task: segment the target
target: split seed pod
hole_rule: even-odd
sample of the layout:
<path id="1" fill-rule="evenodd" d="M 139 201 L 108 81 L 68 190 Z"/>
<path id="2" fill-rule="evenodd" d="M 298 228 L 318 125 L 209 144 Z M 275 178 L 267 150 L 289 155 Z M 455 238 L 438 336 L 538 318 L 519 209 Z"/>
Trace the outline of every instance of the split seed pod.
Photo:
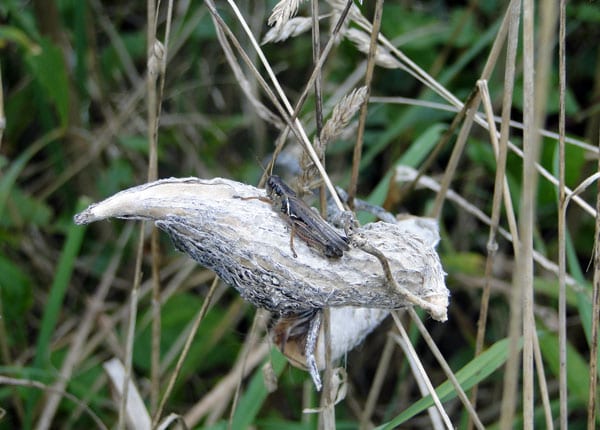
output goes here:
<path id="1" fill-rule="evenodd" d="M 255 199 L 246 200 L 242 198 L 266 196 L 264 190 L 226 179 L 169 178 L 130 188 L 89 207 L 75 217 L 75 223 L 84 224 L 108 218 L 144 219 L 152 221 L 170 236 L 175 246 L 202 265 L 214 271 L 226 282 L 234 287 L 244 299 L 283 318 L 296 318 L 314 310 L 331 308 L 332 355 L 341 355 L 359 343 L 385 316 L 387 311 L 415 305 L 407 298 L 406 291 L 420 299 L 420 303 L 435 320 L 446 321 L 449 293 L 444 282 L 444 272 L 435 249 L 438 239 L 435 223 L 430 220 L 414 219 L 396 224 L 380 222 L 367 224 L 358 229 L 357 233 L 385 255 L 389 263 L 392 275 L 401 290 L 391 288 L 378 259 L 356 247 L 346 251 L 340 259 L 327 259 L 300 240 L 293 242 L 298 256 L 294 258 L 290 249 L 289 231 L 284 220 L 265 203 Z M 324 366 L 322 339 L 318 339 L 316 355 L 319 368 Z M 287 337 L 281 347 L 292 351 L 296 337 Z M 301 353 L 292 360 L 303 366 Z"/>

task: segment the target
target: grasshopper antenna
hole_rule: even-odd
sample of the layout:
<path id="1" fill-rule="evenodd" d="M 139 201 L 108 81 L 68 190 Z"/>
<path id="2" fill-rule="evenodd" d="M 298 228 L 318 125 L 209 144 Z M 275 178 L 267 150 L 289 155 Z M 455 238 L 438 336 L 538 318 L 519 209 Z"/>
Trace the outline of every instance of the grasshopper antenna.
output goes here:
<path id="1" fill-rule="evenodd" d="M 256 160 L 262 171 L 263 172 L 258 185 L 260 188 L 264 187 L 267 180 L 272 174 L 273 170 L 276 161 L 277 153 L 273 153 L 266 167 L 265 167 L 260 159 L 255 155 Z"/>

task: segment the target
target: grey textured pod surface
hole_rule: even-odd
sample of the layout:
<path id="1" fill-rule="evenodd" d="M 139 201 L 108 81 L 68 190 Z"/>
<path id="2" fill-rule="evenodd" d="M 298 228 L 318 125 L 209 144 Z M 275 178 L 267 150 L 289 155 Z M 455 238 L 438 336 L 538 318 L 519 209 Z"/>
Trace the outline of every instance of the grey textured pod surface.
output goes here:
<path id="1" fill-rule="evenodd" d="M 328 259 L 296 238 L 294 244 L 298 257 L 294 258 L 290 249 L 290 233 L 285 222 L 267 203 L 257 200 L 243 200 L 237 197 L 265 196 L 264 190 L 226 179 L 169 178 L 128 189 L 88 208 L 75 217 L 75 222 L 81 224 L 112 217 L 154 220 L 157 226 L 169 234 L 177 248 L 185 252 L 202 265 L 214 270 L 223 280 L 236 288 L 243 297 L 254 305 L 282 315 L 293 314 L 314 308 L 351 306 L 382 309 L 397 309 L 409 305 L 402 291 L 395 291 L 389 286 L 379 261 L 371 255 L 359 249 L 353 248 L 338 259 Z M 436 251 L 437 231 L 432 232 L 430 225 L 421 230 L 420 223 L 412 220 L 395 224 L 379 222 L 365 225 L 357 231 L 388 258 L 395 281 L 402 287 L 431 304 L 430 314 L 436 320 L 445 321 L 449 294 L 444 282 L 444 273 Z"/>

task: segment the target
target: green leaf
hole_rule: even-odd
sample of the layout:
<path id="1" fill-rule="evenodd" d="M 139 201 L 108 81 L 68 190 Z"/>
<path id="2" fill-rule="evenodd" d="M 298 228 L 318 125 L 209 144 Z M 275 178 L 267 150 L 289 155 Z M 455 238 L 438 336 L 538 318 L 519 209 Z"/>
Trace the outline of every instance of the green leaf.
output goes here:
<path id="1" fill-rule="evenodd" d="M 51 339 L 56 327 L 63 304 L 64 297 L 69 284 L 74 267 L 77 255 L 78 255 L 86 228 L 78 225 L 72 224 L 68 230 L 66 240 L 59 259 L 55 274 L 44 309 L 40 330 L 38 334 L 33 365 L 34 368 L 40 368 L 45 367 L 49 360 L 50 354 L 50 345 Z M 32 411 L 39 396 L 39 392 L 35 391 L 29 391 L 27 397 L 27 417 L 33 416 Z M 83 199 L 77 204 L 77 213 L 89 205 L 90 202 Z M 26 422 L 25 427 L 30 427 Z"/>
<path id="2" fill-rule="evenodd" d="M 144 136 L 136 135 L 126 135 L 124 136 L 119 136 L 118 139 L 119 145 L 121 145 L 128 149 L 135 151 L 141 154 L 148 155 L 148 138 Z"/>
<path id="3" fill-rule="evenodd" d="M 573 4 L 572 7 L 567 8 L 569 16 L 574 17 L 576 21 L 593 23 L 594 24 L 600 23 L 600 9 L 595 2 L 582 2 L 579 4 Z"/>
<path id="4" fill-rule="evenodd" d="M 18 188 L 13 188 L 10 195 L 11 209 L 6 215 L 0 218 L 0 225 L 6 228 L 15 226 L 32 225 L 43 227 L 49 224 L 52 214 L 51 208 L 44 202 L 36 199 L 25 193 Z"/>
<path id="5" fill-rule="evenodd" d="M 480 355 L 472 360 L 459 370 L 455 375 L 463 390 L 467 390 L 476 384 L 484 380 L 506 362 L 509 350 L 508 345 L 509 339 L 503 339 L 493 345 Z M 378 427 L 378 429 L 393 429 L 425 410 L 434 404 L 431 396 L 429 395 L 416 402 L 392 420 Z M 454 388 L 450 382 L 446 381 L 435 390 L 441 401 L 444 402 L 452 399 L 457 396 Z M 519 348 L 521 348 L 522 342 L 520 342 Z"/>
<path id="6" fill-rule="evenodd" d="M 64 61 L 62 55 L 62 51 L 48 40 L 43 39 L 41 43 L 41 53 L 27 56 L 27 62 L 33 75 L 43 89 L 48 100 L 56 109 L 59 119 L 60 125 L 65 128 L 68 124 L 69 100 L 69 92 L 68 77 Z"/>
<path id="7" fill-rule="evenodd" d="M 13 262 L 0 255 L 0 298 L 2 302 L 2 309 L 3 315 L 1 315 L 9 329 L 12 325 L 20 320 L 22 321 L 22 317 L 31 306 L 33 300 L 32 289 L 32 281 L 28 274 Z"/>
<path id="8" fill-rule="evenodd" d="M 589 376 L 589 368 L 585 360 L 573 346 L 567 342 L 567 385 L 570 393 L 574 395 L 578 399 L 582 406 L 586 405 L 588 400 Z M 552 333 L 547 332 L 539 336 L 539 342 L 544 361 L 548 366 L 554 376 L 558 379 L 560 365 L 559 364 L 559 344 L 558 337 Z"/>
<path id="9" fill-rule="evenodd" d="M 97 187 L 99 195 L 112 195 L 129 186 L 135 181 L 133 169 L 129 161 L 121 158 L 112 159 L 108 167 L 100 173 L 97 183 Z"/>
<path id="10" fill-rule="evenodd" d="M 10 42 L 15 43 L 25 49 L 29 54 L 33 55 L 37 55 L 41 53 L 41 47 L 28 37 L 27 34 L 18 28 L 13 26 L 0 25 L 0 47 Z"/>
<path id="11" fill-rule="evenodd" d="M 63 135 L 63 130 L 57 129 L 49 132 L 28 147 L 20 154 L 18 158 L 11 163 L 9 168 L 0 179 L 0 217 L 2 217 L 6 203 L 12 191 L 18 177 L 31 158 L 47 145 L 56 139 Z"/>
<path id="12" fill-rule="evenodd" d="M 368 199 L 369 203 L 381 206 L 384 201 L 387 194 L 390 180 L 394 172 L 396 166 L 403 165 L 416 168 L 429 154 L 438 142 L 441 135 L 446 128 L 445 124 L 434 124 L 427 129 L 408 149 L 394 164 L 392 168 L 385 175 L 371 194 Z"/>
<path id="13" fill-rule="evenodd" d="M 559 92 L 556 85 L 555 87 L 550 86 L 548 89 L 548 95 L 546 103 L 546 115 L 552 115 L 557 114 L 559 110 Z M 565 94 L 565 106 L 567 115 L 576 115 L 580 109 L 574 94 L 567 88 Z M 523 81 L 520 79 L 515 82 L 513 97 L 513 103 L 514 107 L 523 110 Z M 557 82 L 558 79 L 555 73 L 552 78 L 552 82 Z"/>
<path id="14" fill-rule="evenodd" d="M 485 267 L 485 256 L 474 252 L 455 252 L 441 255 L 442 263 L 445 270 L 451 275 L 454 273 L 473 276 L 483 276 Z"/>
<path id="15" fill-rule="evenodd" d="M 201 323 L 199 330 L 184 362 L 178 381 L 184 380 L 189 375 L 205 372 L 216 366 L 230 366 L 239 348 L 239 337 L 232 331 L 225 332 L 216 342 L 213 335 L 223 324 L 223 309 L 215 305 L 205 316 Z M 186 333 L 202 305 L 204 298 L 188 293 L 173 295 L 163 306 L 161 310 L 161 351 L 165 352 L 173 349 L 175 343 L 180 337 L 182 333 Z M 140 331 L 136 339 L 134 350 L 134 364 L 138 367 L 149 371 L 152 342 L 152 334 L 150 325 L 141 326 L 142 322 L 147 321 L 147 315 L 140 315 Z M 169 364 L 174 365 L 174 361 Z"/>
<path id="16" fill-rule="evenodd" d="M 36 349 L 35 366 L 41 366 L 49 357 L 49 350 L 50 340 L 56 326 L 62 306 L 65 294 L 69 284 L 74 267 L 77 255 L 78 255 L 86 228 L 78 225 L 72 224 L 67 233 L 67 237 L 60 256 L 56 270 L 54 279 L 50 289 L 49 295 L 45 305 L 40 331 L 38 337 Z M 89 202 L 81 200 L 77 207 L 77 213 L 89 205 Z"/>
<path id="17" fill-rule="evenodd" d="M 534 287 L 536 295 L 544 295 L 558 301 L 559 292 L 558 279 L 539 277 L 534 277 Z M 578 303 L 577 293 L 571 288 L 567 286 L 566 294 L 567 304 L 568 306 L 577 307 Z"/>
<path id="18" fill-rule="evenodd" d="M 264 384 L 264 380 L 262 370 L 262 366 L 259 366 L 255 372 L 245 392 L 240 399 L 233 420 L 232 428 L 237 429 L 243 429 L 250 428 L 269 393 Z M 287 363 L 285 357 L 274 349 L 270 359 L 275 375 L 278 376 L 282 373 Z"/>

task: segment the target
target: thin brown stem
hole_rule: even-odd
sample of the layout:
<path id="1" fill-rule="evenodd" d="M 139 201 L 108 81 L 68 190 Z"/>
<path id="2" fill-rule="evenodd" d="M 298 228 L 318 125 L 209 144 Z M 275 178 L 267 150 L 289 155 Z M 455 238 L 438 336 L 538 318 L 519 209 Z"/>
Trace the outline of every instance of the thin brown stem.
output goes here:
<path id="1" fill-rule="evenodd" d="M 177 362 L 174 370 L 170 378 L 166 389 L 163 395 L 153 420 L 153 427 L 154 429 L 160 420 L 163 409 L 172 391 L 178 376 L 191 347 L 193 341 L 202 321 L 208 311 L 209 307 L 218 285 L 219 279 L 216 275 L 213 281 L 201 308 L 198 312 L 195 318 L 189 334 Z"/>
<path id="2" fill-rule="evenodd" d="M 371 36 L 367 61 L 367 66 L 365 78 L 366 96 L 360 110 L 358 127 L 356 140 L 353 153 L 353 160 L 350 184 L 348 190 L 348 203 L 351 209 L 354 205 L 354 199 L 357 192 L 358 180 L 366 122 L 368 110 L 368 103 L 375 64 L 375 59 L 378 47 L 378 40 L 383 10 L 383 4 L 384 0 L 377 0 L 376 4 L 371 32 Z"/>
<path id="3" fill-rule="evenodd" d="M 566 200 L 565 185 L 565 141 L 566 127 L 565 123 L 566 109 L 566 0 L 560 0 L 559 37 L 559 128 L 558 132 L 559 160 L 558 244 L 559 288 L 558 314 L 559 322 L 559 389 L 560 411 L 560 429 L 568 430 L 568 417 L 567 358 L 567 331 L 566 308 L 566 217 L 565 204 Z"/>
<path id="4" fill-rule="evenodd" d="M 312 39 L 313 61 L 315 66 L 318 64 L 321 53 L 319 18 L 319 9 L 318 0 L 311 0 L 312 14 Z M 315 96 L 315 110 L 316 128 L 317 132 L 315 136 L 319 136 L 323 125 L 323 111 L 322 88 L 322 71 L 321 66 L 315 69 L 316 73 L 314 84 Z"/>
<path id="5" fill-rule="evenodd" d="M 158 101 L 156 85 L 157 71 L 152 65 L 155 58 L 154 51 L 156 43 L 156 0 L 147 0 L 147 52 L 148 68 L 146 76 L 148 136 L 149 153 L 148 160 L 148 181 L 156 180 L 157 176 L 157 161 Z M 155 412 L 159 401 L 160 383 L 160 345 L 161 331 L 160 298 L 160 283 L 158 277 L 158 258 L 159 253 L 157 228 L 153 227 L 150 240 L 152 259 L 152 268 L 151 272 L 153 289 L 151 305 L 153 318 L 152 323 L 151 349 L 150 404 L 151 413 Z"/>
<path id="6" fill-rule="evenodd" d="M 282 105 L 283 105 L 287 116 L 293 115 L 294 111 L 288 98 L 282 88 L 272 68 L 266 58 L 261 48 L 240 12 L 236 3 L 232 0 L 226 0 L 240 23 L 259 59 L 265 69 Z M 295 125 L 300 138 L 299 142 L 307 153 L 317 169 L 330 193 L 333 200 L 338 209 L 343 212 L 344 208 L 327 173 L 321 163 L 300 121 L 297 118 L 291 121 Z"/>
<path id="7" fill-rule="evenodd" d="M 508 335 L 510 339 L 508 357 L 505 369 L 505 373 L 501 411 L 500 426 L 503 429 L 511 428 L 516 406 L 514 400 L 517 394 L 518 370 L 520 360 L 518 342 L 521 330 L 521 312 L 519 292 L 513 291 L 510 302 L 510 315 Z M 508 15 L 510 16 L 505 77 L 505 88 L 503 96 L 503 102 L 502 119 L 500 135 L 499 160 L 506 160 L 506 156 L 510 126 L 509 122 L 512 105 L 512 89 L 514 85 L 515 65 L 516 52 L 518 43 L 518 33 L 520 25 L 520 12 L 521 4 L 520 0 L 513 0 L 510 6 Z M 513 247 L 516 261 L 520 260 L 519 253 L 519 238 L 513 234 Z M 519 233 L 514 227 L 514 234 Z"/>
<path id="8" fill-rule="evenodd" d="M 310 77 L 305 86 L 303 91 L 299 97 L 290 120 L 292 121 L 296 119 L 307 98 L 310 91 L 316 80 L 318 75 L 330 53 L 334 45 L 338 35 L 353 3 L 352 0 L 348 0 L 346 6 L 342 11 L 334 29 L 327 43 L 323 49 Z M 290 128 L 293 132 L 294 128 L 288 124 L 277 139 L 275 145 L 272 158 L 266 170 L 267 172 L 271 172 L 276 159 L 283 148 L 289 134 Z M 263 185 L 266 180 L 266 174 L 264 174 L 260 181 L 259 185 Z"/>
<path id="9" fill-rule="evenodd" d="M 248 370 L 247 366 L 250 353 L 254 350 L 259 338 L 259 332 L 264 328 L 263 324 L 268 320 L 269 314 L 267 311 L 259 309 L 255 314 L 251 328 L 242 349 L 239 354 L 237 374 L 235 389 L 233 392 L 232 401 L 228 423 L 228 428 L 232 429 L 234 417 L 237 406 L 240 396 L 243 379 Z"/>
<path id="10" fill-rule="evenodd" d="M 458 136 L 449 161 L 444 173 L 444 176 L 440 185 L 440 191 L 437 195 L 431 211 L 431 216 L 438 219 L 441 215 L 442 208 L 453 177 L 457 168 L 473 124 L 476 112 L 481 100 L 481 96 L 478 90 L 477 90 L 466 113 L 465 119 Z"/>
<path id="11" fill-rule="evenodd" d="M 459 125 L 467 113 L 468 109 L 472 107 L 473 100 L 477 94 L 477 90 L 473 90 L 461 108 L 454 117 L 450 125 L 443 134 L 434 148 L 425 160 L 419 167 L 416 177 L 409 183 L 401 188 L 396 198 L 396 203 L 400 203 L 414 190 L 420 179 L 434 162 L 438 159 L 440 153 L 451 139 Z"/>
<path id="12" fill-rule="evenodd" d="M 316 148 L 321 148 L 322 144 L 320 140 L 321 131 L 323 127 L 323 105 L 322 82 L 322 67 L 317 67 L 321 53 L 319 18 L 319 4 L 318 0 L 311 0 L 312 16 L 312 42 L 313 62 L 316 72 L 314 85 L 315 97 L 315 117 L 316 131 L 313 143 Z M 321 214 L 325 219 L 327 216 L 327 206 L 326 201 L 327 197 L 326 188 L 323 184 L 320 188 L 320 204 Z M 325 168 L 325 160 L 324 147 L 318 152 L 322 164 Z M 297 115 L 296 111 L 297 105 L 293 113 Z"/>
<path id="13" fill-rule="evenodd" d="M 365 430 L 373 427 L 371 426 L 370 420 L 377 403 L 377 400 L 381 392 L 394 351 L 394 340 L 388 335 L 385 345 L 381 354 L 375 375 L 371 384 L 370 390 L 361 415 L 360 418 L 360 428 Z"/>
<path id="14" fill-rule="evenodd" d="M 590 355 L 589 378 L 589 386 L 587 412 L 588 410 L 587 425 L 588 430 L 596 428 L 597 401 L 598 371 L 598 318 L 600 314 L 600 242 L 599 238 L 600 230 L 600 215 L 596 216 L 596 231 L 594 245 L 594 273 L 592 299 L 592 315 Z M 596 208 L 597 214 L 600 214 L 600 181 L 599 180 L 597 188 L 597 195 Z M 599 157 L 598 169 L 600 172 L 600 159 Z"/>
<path id="15" fill-rule="evenodd" d="M 125 375 L 123 382 L 122 394 L 119 409 L 119 414 L 118 418 L 117 429 L 121 429 L 125 428 L 126 410 L 133 358 L 133 345 L 135 332 L 137 313 L 137 308 L 139 296 L 139 288 L 141 283 L 142 273 L 142 264 L 144 241 L 144 233 L 146 229 L 146 222 L 142 221 L 140 225 L 138 246 L 136 254 L 136 258 L 133 285 L 130 300 L 129 315 L 126 340 L 125 355 L 125 361 L 124 365 Z"/>

